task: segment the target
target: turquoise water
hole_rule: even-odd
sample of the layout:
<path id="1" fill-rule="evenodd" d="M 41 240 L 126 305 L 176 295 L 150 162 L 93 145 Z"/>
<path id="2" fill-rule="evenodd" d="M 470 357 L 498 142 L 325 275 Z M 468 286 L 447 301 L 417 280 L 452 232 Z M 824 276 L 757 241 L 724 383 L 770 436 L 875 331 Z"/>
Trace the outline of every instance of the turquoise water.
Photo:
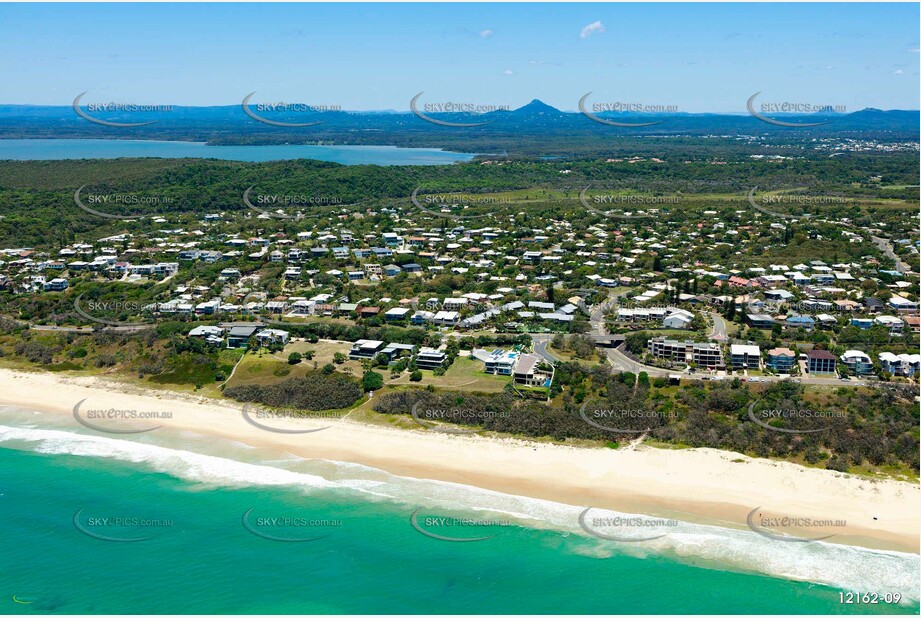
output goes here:
<path id="1" fill-rule="evenodd" d="M 404 479 L 361 466 L 297 458 L 187 434 L 120 440 L 62 430 L 59 422 L 0 409 L 0 507 L 5 523 L 0 534 L 0 601 L 4 613 L 511 613 L 917 613 L 917 556 L 811 544 L 810 554 L 799 554 L 801 543 L 779 543 L 736 530 L 739 539 L 707 526 L 690 526 L 696 538 L 659 549 L 628 547 L 574 533 L 569 507 L 448 484 Z M 903 588 L 916 600 L 897 606 L 839 606 L 838 588 L 756 572 L 776 560 L 788 570 L 814 567 L 817 574 L 840 566 L 842 583 L 872 590 Z M 513 522 L 476 531 L 495 535 L 480 542 L 444 542 L 419 533 L 410 523 L 410 515 L 421 506 L 423 515 L 472 515 Z M 268 517 L 313 519 L 311 526 L 262 526 L 257 522 Z M 100 528 L 94 521 L 121 516 L 128 524 Z M 321 538 L 304 542 L 272 541 L 250 530 L 290 539 Z M 455 538 L 470 538 L 471 532 L 437 529 Z M 98 535 L 138 542 L 104 541 L 80 530 Z M 753 557 L 751 569 L 732 555 Z M 135 518 L 156 522 L 156 526 L 134 525 Z M 811 555 L 813 567 L 801 564 Z"/>
<path id="2" fill-rule="evenodd" d="M 434 165 L 468 161 L 475 155 L 424 148 L 402 148 L 390 146 L 318 146 L 314 145 L 210 146 L 199 142 L 89 139 L 0 139 L 0 160 L 104 159 L 134 157 L 179 158 L 204 158 L 256 162 L 297 159 L 311 159 L 351 165 L 363 164 L 386 165 Z"/>

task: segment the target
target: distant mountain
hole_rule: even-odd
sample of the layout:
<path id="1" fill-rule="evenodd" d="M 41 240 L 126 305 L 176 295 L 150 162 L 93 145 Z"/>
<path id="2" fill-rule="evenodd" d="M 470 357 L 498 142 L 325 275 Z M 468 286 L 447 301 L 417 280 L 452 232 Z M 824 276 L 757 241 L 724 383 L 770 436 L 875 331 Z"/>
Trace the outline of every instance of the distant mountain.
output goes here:
<path id="1" fill-rule="evenodd" d="M 533 99 L 531 102 L 511 112 L 513 115 L 521 117 L 528 116 L 539 116 L 543 115 L 554 116 L 558 116 L 565 115 L 565 113 L 537 99 Z"/>
<path id="2" fill-rule="evenodd" d="M 442 147 L 452 145 L 474 151 L 499 151 L 514 145 L 517 138 L 530 137 L 534 143 L 553 136 L 555 144 L 584 143 L 590 140 L 653 135 L 674 136 L 777 136 L 798 139 L 840 136 L 907 141 L 919 139 L 919 111 L 864 109 L 853 113 L 777 114 L 765 115 L 790 122 L 823 123 L 812 127 L 786 127 L 765 122 L 747 114 L 598 112 L 594 117 L 624 123 L 651 126 L 614 126 L 597 121 L 581 113 L 562 111 L 535 98 L 521 108 L 478 114 L 456 113 L 415 113 L 397 110 L 312 112 L 273 112 L 252 107 L 258 118 L 246 114 L 240 104 L 205 107 L 177 106 L 168 111 L 134 113 L 122 111 L 84 111 L 93 118 L 116 123 L 157 122 L 143 126 L 117 128 L 98 124 L 77 115 L 71 106 L 0 105 L 0 138 L 95 138 L 192 140 L 228 144 L 314 143 L 361 144 L 393 144 Z M 291 126 L 262 122 L 259 118 L 285 123 L 299 123 L 311 126 Z"/>

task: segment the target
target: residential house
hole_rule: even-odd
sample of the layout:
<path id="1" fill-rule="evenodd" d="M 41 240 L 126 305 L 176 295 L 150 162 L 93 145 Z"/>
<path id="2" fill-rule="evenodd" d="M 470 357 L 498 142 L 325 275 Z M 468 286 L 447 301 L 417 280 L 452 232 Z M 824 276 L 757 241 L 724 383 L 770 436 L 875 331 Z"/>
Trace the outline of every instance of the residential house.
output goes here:
<path id="1" fill-rule="evenodd" d="M 541 357 L 533 354 L 524 354 L 520 358 L 514 370 L 513 375 L 514 382 L 523 386 L 536 387 L 544 387 L 549 388 L 551 381 L 552 373 L 541 368 L 542 361 Z"/>
<path id="2" fill-rule="evenodd" d="M 484 363 L 484 371 L 489 374 L 500 375 L 512 375 L 514 369 L 518 361 L 520 354 L 514 351 L 507 351 L 500 349 L 489 351 L 482 349 L 474 349 L 470 355 Z"/>
<path id="3" fill-rule="evenodd" d="M 807 365 L 809 373 L 835 373 L 836 365 L 836 356 L 827 350 L 814 349 L 807 352 Z"/>
<path id="4" fill-rule="evenodd" d="M 796 362 L 796 353 L 787 348 L 778 347 L 768 351 L 765 366 L 770 369 L 778 373 L 790 373 Z"/>
<path id="5" fill-rule="evenodd" d="M 263 327 L 257 326 L 232 326 L 228 332 L 227 337 L 227 347 L 231 349 L 247 348 L 249 343 L 250 338 L 254 336 Z"/>
<path id="6" fill-rule="evenodd" d="M 353 360 L 373 359 L 385 346 L 384 341 L 359 339 L 355 341 L 349 353 L 349 357 Z"/>
<path id="7" fill-rule="evenodd" d="M 841 362 L 848 367 L 853 374 L 860 375 L 865 375 L 873 373 L 873 362 L 867 354 L 858 350 L 849 350 L 840 356 Z"/>
<path id="8" fill-rule="evenodd" d="M 445 353 L 436 349 L 428 347 L 422 347 L 416 355 L 415 363 L 419 369 L 432 370 L 443 367 L 447 361 L 447 357 Z"/>
<path id="9" fill-rule="evenodd" d="M 254 335 L 256 342 L 261 346 L 277 344 L 286 345 L 291 334 L 287 331 L 276 329 L 263 329 Z"/>

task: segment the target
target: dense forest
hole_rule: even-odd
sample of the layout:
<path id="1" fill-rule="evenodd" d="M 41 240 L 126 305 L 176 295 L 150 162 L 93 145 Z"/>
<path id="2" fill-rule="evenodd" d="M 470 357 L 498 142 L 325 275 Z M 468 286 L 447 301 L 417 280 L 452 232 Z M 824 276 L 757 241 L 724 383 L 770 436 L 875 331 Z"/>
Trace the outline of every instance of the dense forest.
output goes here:
<path id="1" fill-rule="evenodd" d="M 819 160 L 789 160 L 773 162 L 747 159 L 721 165 L 681 160 L 657 162 L 646 160 L 624 165 L 595 160 L 564 162 L 506 161 L 491 165 L 472 163 L 443 166 L 349 166 L 305 160 L 262 163 L 185 160 L 136 159 L 94 161 L 0 162 L 0 246 L 62 246 L 76 240 L 123 233 L 142 234 L 151 231 L 150 222 L 102 219 L 76 206 L 73 193 L 81 186 L 83 195 L 115 195 L 157 199 L 158 203 L 102 205 L 97 210 L 120 216 L 184 216 L 190 223 L 198 215 L 219 211 L 255 215 L 243 202 L 243 192 L 251 186 L 261 195 L 306 195 L 330 200 L 330 205 L 313 205 L 299 210 L 319 225 L 347 211 L 377 218 L 383 209 L 411 207 L 410 195 L 418 188 L 420 195 L 460 192 L 471 195 L 523 191 L 509 207 L 496 202 L 471 206 L 465 215 L 485 215 L 484 221 L 529 209 L 543 218 L 580 218 L 588 223 L 592 217 L 579 203 L 579 193 L 590 186 L 593 191 L 629 191 L 655 196 L 681 196 L 679 202 L 666 208 L 673 218 L 715 207 L 729 211 L 747 207 L 746 194 L 756 185 L 762 191 L 785 189 L 808 194 L 849 198 L 847 202 L 823 206 L 824 217 L 849 219 L 862 226 L 890 216 L 894 200 L 918 201 L 916 155 L 847 155 Z M 265 229 L 293 234 L 301 229 L 297 219 L 277 219 L 260 223 Z M 382 216 L 375 223 L 393 226 L 389 216 Z"/>

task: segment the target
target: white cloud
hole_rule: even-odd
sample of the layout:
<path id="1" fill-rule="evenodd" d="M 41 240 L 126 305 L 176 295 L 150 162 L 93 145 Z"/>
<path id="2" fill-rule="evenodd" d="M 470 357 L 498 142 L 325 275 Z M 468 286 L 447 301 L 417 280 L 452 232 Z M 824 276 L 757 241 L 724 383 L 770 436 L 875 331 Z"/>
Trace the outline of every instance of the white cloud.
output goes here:
<path id="1" fill-rule="evenodd" d="M 503 75 L 508 76 L 514 75 L 514 73 L 511 69 L 507 69 L 502 72 Z"/>
<path id="2" fill-rule="evenodd" d="M 917 46 L 913 47 L 912 47 L 907 50 L 910 53 L 917 53 L 921 52 L 921 48 L 920 48 Z"/>
<path id="3" fill-rule="evenodd" d="M 491 38 L 495 32 L 490 29 L 486 29 L 481 31 L 480 30 L 479 37 L 482 38 Z"/>
<path id="4" fill-rule="evenodd" d="M 906 72 L 902 69 L 897 69 L 892 73 L 895 75 L 904 75 L 905 73 Z"/>
<path id="5" fill-rule="evenodd" d="M 596 21 L 583 27 L 580 33 L 580 38 L 586 39 L 590 36 L 595 33 L 601 33 L 605 32 L 605 28 L 601 21 Z"/>

